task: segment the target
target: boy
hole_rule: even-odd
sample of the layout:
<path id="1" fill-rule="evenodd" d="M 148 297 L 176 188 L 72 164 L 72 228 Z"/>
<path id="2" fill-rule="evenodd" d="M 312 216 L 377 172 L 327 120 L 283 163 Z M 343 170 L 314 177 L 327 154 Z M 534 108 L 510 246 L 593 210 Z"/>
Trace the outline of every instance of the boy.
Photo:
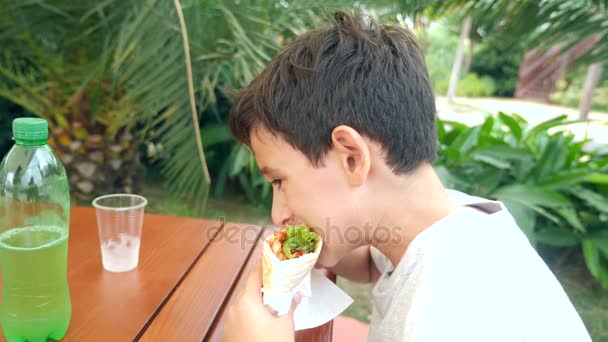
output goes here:
<path id="1" fill-rule="evenodd" d="M 230 119 L 231 128 L 236 137 L 251 148 L 262 172 L 273 187 L 272 220 L 277 225 L 307 223 L 322 235 L 325 243 L 317 264 L 354 281 L 375 283 L 372 293 L 373 314 L 370 326 L 369 341 L 403 341 L 422 342 L 445 341 L 590 341 L 587 331 L 559 283 L 528 242 L 505 207 L 499 203 L 446 190 L 431 166 L 436 155 L 435 100 L 421 49 L 413 34 L 400 27 L 367 24 L 358 16 L 337 12 L 331 26 L 303 34 L 277 55 L 260 75 L 238 94 Z M 288 341 L 294 338 L 292 316 L 275 317 L 263 306 L 260 293 L 262 269 L 260 265 L 249 277 L 247 285 L 229 312 L 225 332 L 226 341 Z"/>

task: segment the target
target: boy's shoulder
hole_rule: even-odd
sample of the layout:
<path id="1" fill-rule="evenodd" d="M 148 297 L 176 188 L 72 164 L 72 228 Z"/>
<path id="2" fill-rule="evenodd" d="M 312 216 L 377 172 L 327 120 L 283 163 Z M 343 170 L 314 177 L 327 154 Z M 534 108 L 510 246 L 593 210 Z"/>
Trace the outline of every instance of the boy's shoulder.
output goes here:
<path id="1" fill-rule="evenodd" d="M 450 197 L 461 205 L 472 206 L 482 210 L 489 213 L 493 213 L 505 208 L 505 206 L 500 202 L 487 199 L 482 197 L 474 196 L 465 193 L 457 190 L 450 189 L 446 189 Z"/>

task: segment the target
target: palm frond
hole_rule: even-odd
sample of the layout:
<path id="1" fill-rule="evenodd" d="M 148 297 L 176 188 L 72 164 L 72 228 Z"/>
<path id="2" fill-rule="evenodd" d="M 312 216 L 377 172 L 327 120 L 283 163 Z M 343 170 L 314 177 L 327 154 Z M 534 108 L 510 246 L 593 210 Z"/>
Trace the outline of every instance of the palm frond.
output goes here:
<path id="1" fill-rule="evenodd" d="M 161 164 L 161 171 L 168 181 L 172 192 L 186 199 L 204 198 L 210 181 L 198 121 L 226 124 L 225 108 L 221 111 L 215 108 L 219 99 L 225 103 L 229 95 L 225 89 L 238 89 L 251 81 L 285 42 L 298 33 L 321 22 L 330 12 L 342 8 L 350 8 L 356 1 L 314 1 L 310 2 L 262 0 L 221 1 L 217 0 L 141 0 L 136 2 L 112 0 L 74 2 L 70 0 L 9 0 L 0 2 L 0 39 L 3 49 L 0 59 L 0 95 L 65 128 L 70 124 L 67 115 L 80 115 L 90 122 L 102 125 L 109 136 L 123 130 L 138 130 L 140 139 L 154 135 L 167 153 Z M 91 97 L 88 113 L 81 113 L 75 104 L 84 94 Z M 248 186 L 249 192 L 261 184 L 253 168 L 244 168 L 252 180 Z M 24 65 L 13 65 L 8 61 L 18 61 Z M 239 177 L 240 183 L 249 178 Z M 204 113 L 215 113 L 207 118 Z M 233 140 L 224 144 L 236 144 Z"/>
<path id="2" fill-rule="evenodd" d="M 544 48 L 549 48 L 558 43 L 563 44 L 566 51 L 588 37 L 594 35 L 600 38 L 593 48 L 576 62 L 588 64 L 604 60 L 608 57 L 608 0 L 569 1 L 555 0 L 538 1 L 534 0 L 513 1 L 505 0 L 459 0 L 451 1 L 429 0 L 400 0 L 399 9 L 402 13 L 414 16 L 424 14 L 432 16 L 447 15 L 472 15 L 474 24 L 478 27 L 483 27 L 485 32 L 490 31 L 506 40 L 525 40 L 529 46 L 538 46 Z"/>
<path id="3" fill-rule="evenodd" d="M 189 39 L 181 5 L 179 0 L 175 0 L 175 9 L 179 19 L 181 34 L 182 34 L 184 50 L 184 56 L 187 75 L 189 101 L 192 114 L 193 127 L 195 127 L 194 132 L 197 147 L 205 178 L 205 182 L 209 185 L 211 181 L 201 137 L 199 129 L 200 125 L 196 105 L 193 77 L 189 45 Z"/>
<path id="4" fill-rule="evenodd" d="M 172 192 L 188 200 L 202 200 L 207 193 L 210 180 L 200 136 L 198 118 L 198 109 L 195 104 L 194 84 L 198 82 L 191 69 L 186 26 L 186 19 L 193 15 L 198 15 L 198 7 L 186 3 L 182 9 L 181 4 L 159 0 L 146 0 L 126 18 L 119 33 L 112 70 L 114 82 L 127 90 L 126 94 L 137 107 L 136 111 L 122 117 L 122 123 L 126 128 L 138 122 L 148 123 L 144 127 L 151 128 L 150 122 L 154 120 L 158 125 L 160 143 L 170 152 L 162 163 L 161 173 L 167 178 Z M 155 121 L 159 116 L 162 120 Z"/>

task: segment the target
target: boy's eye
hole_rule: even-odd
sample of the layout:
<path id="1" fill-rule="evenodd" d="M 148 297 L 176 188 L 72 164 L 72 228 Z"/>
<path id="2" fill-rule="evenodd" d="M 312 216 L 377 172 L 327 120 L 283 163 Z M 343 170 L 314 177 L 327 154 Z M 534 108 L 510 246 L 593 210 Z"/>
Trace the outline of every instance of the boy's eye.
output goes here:
<path id="1" fill-rule="evenodd" d="M 273 179 L 271 182 L 272 185 L 277 185 L 279 187 L 281 186 L 282 180 L 280 179 Z"/>

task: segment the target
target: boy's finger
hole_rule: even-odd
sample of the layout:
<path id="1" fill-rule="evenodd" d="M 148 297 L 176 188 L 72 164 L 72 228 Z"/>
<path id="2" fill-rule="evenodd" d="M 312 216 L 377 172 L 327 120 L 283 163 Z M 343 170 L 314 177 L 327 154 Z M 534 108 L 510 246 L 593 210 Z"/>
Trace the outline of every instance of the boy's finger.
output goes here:
<path id="1" fill-rule="evenodd" d="M 288 316 L 293 317 L 294 312 L 297 307 L 301 301 L 302 297 L 301 293 L 299 292 L 297 292 L 293 297 L 292 299 L 291 306 L 288 312 Z"/>
<path id="2" fill-rule="evenodd" d="M 262 263 L 260 260 L 252 269 L 249 274 L 247 280 L 246 291 L 251 292 L 258 292 L 259 294 L 261 287 L 262 289 Z"/>

